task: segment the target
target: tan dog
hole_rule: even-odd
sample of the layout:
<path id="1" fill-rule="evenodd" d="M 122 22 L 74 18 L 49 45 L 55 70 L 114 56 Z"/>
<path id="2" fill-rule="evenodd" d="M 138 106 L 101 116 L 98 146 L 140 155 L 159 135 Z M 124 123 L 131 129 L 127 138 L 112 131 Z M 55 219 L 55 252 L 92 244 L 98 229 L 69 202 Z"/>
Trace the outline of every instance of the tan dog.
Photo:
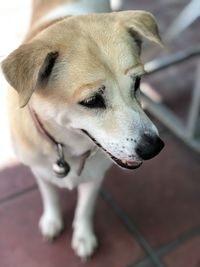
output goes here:
<path id="1" fill-rule="evenodd" d="M 53 239 L 63 230 L 63 221 L 57 193 L 54 186 L 71 189 L 78 186 L 78 202 L 73 225 L 74 229 L 72 244 L 75 253 L 83 259 L 89 257 L 94 251 L 97 246 L 97 240 L 93 230 L 92 216 L 96 197 L 105 173 L 113 161 L 122 167 L 128 169 L 133 169 L 140 166 L 143 160 L 150 159 L 160 152 L 163 147 L 163 143 L 158 136 L 158 132 L 156 128 L 142 110 L 139 98 L 139 87 L 140 77 L 145 72 L 140 59 L 141 45 L 141 40 L 145 38 L 156 43 L 161 44 L 155 19 L 150 13 L 143 11 L 130 11 L 115 13 L 97 13 L 110 11 L 109 0 L 98 1 L 94 0 L 72 1 L 51 1 L 39 0 L 34 2 L 31 28 L 24 44 L 9 55 L 2 64 L 2 68 L 7 80 L 14 89 L 9 89 L 9 108 L 11 132 L 16 153 L 22 162 L 30 167 L 36 177 L 43 199 L 44 211 L 39 223 L 42 235 L 47 239 Z"/>

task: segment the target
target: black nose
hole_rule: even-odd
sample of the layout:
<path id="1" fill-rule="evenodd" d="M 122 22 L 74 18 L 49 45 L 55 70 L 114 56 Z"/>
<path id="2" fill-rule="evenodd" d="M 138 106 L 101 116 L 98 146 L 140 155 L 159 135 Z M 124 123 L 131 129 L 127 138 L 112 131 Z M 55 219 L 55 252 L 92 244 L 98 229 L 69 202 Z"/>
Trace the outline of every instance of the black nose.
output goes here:
<path id="1" fill-rule="evenodd" d="M 150 159 L 154 157 L 162 150 L 164 146 L 164 142 L 156 135 L 155 136 L 144 134 L 142 137 L 140 142 L 136 148 L 136 152 L 140 158 L 141 157 L 143 160 L 147 160 Z"/>

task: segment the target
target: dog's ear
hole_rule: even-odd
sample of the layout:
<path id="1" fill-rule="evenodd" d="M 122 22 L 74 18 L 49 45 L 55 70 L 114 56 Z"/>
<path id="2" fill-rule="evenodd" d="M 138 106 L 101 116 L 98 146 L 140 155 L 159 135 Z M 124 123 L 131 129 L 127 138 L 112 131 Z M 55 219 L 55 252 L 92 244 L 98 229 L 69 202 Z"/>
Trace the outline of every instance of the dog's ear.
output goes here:
<path id="1" fill-rule="evenodd" d="M 161 39 L 159 33 L 158 27 L 154 16 L 149 12 L 137 10 L 138 11 L 126 11 L 118 12 L 117 15 L 122 23 L 133 36 L 135 35 L 136 41 L 138 41 L 139 43 L 138 37 L 142 39 L 145 38 L 158 44 L 161 46 L 163 46 L 162 40 Z"/>
<path id="2" fill-rule="evenodd" d="M 19 94 L 19 101 L 20 107 L 24 107 L 28 102 L 36 88 L 39 87 L 45 86 L 52 71 L 57 58 L 58 58 L 58 52 L 53 50 L 52 48 L 42 42 L 43 41 L 36 40 L 30 43 L 22 45 L 14 51 L 3 61 L 1 66 L 4 74 L 8 82 Z"/>

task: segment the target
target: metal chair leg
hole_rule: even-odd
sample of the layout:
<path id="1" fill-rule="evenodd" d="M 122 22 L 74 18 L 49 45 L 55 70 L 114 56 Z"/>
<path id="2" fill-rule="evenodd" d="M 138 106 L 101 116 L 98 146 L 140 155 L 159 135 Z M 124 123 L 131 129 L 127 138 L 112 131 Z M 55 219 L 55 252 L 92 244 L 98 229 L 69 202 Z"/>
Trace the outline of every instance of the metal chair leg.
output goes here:
<path id="1" fill-rule="evenodd" d="M 173 39 L 177 37 L 177 36 L 194 22 L 200 15 L 200 1 L 198 0 L 192 0 L 183 10 L 176 20 L 174 21 L 168 30 L 165 36 L 164 35 L 164 40 L 168 41 Z"/>
<path id="2" fill-rule="evenodd" d="M 200 61 L 198 61 L 196 76 L 196 80 L 194 88 L 191 102 L 190 107 L 188 118 L 187 129 L 187 138 L 189 139 L 196 138 L 200 137 L 200 96 Z"/>

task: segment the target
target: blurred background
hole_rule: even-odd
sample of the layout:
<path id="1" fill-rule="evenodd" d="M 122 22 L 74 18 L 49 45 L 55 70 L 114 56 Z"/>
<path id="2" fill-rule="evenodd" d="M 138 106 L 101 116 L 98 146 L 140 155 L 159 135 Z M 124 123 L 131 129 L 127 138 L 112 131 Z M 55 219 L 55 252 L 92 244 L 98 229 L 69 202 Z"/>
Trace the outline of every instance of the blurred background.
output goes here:
<path id="1" fill-rule="evenodd" d="M 200 115 L 200 45 L 200 0 L 116 0 L 111 3 L 114 10 L 143 9 L 152 12 L 156 17 L 165 45 L 165 49 L 157 48 L 148 43 L 144 43 L 142 57 L 147 73 L 143 80 L 142 86 L 144 106 L 148 114 L 157 125 L 166 144 L 165 148 L 159 156 L 147 162 L 135 172 L 123 171 L 114 165 L 108 173 L 99 198 L 95 217 L 97 234 L 99 238 L 100 247 L 94 257 L 85 265 L 91 267 L 195 267 L 200 266 L 200 143 L 199 137 Z M 62 202 L 66 227 L 65 233 L 52 244 L 43 243 L 37 228 L 37 224 L 42 211 L 40 196 L 34 179 L 28 168 L 19 163 L 14 155 L 10 141 L 6 111 L 6 92 L 7 84 L 0 73 L 0 260 L 0 267 L 35 267 L 42 266 L 47 267 L 63 266 L 78 267 L 82 265 L 73 253 L 70 244 L 72 232 L 71 226 L 76 199 L 76 192 L 61 191 Z M 0 61 L 21 43 L 28 28 L 31 11 L 31 0 L 8 0 L 0 2 L 0 31 L 1 35 L 0 50 Z"/>

